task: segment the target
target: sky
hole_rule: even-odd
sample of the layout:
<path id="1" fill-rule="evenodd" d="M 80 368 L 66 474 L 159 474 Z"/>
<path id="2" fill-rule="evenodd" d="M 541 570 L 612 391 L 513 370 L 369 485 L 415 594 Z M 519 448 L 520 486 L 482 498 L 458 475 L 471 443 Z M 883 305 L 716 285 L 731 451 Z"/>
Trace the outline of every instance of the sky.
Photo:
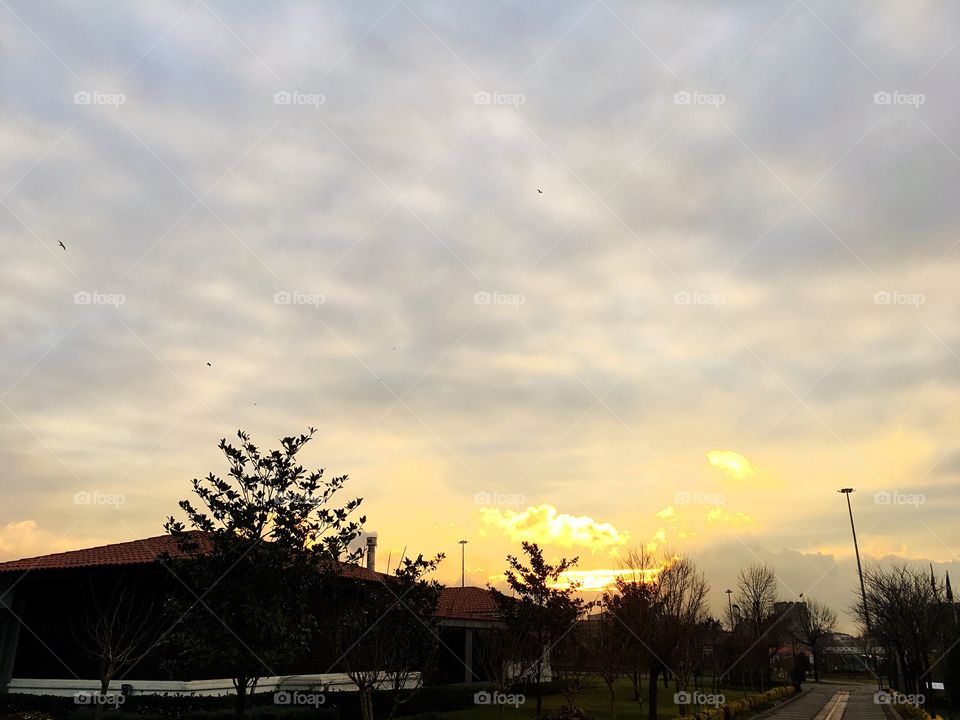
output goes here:
<path id="1" fill-rule="evenodd" d="M 0 16 L 0 560 L 157 535 L 194 478 L 226 469 L 216 443 L 243 428 L 263 447 L 315 426 L 302 462 L 350 478 L 342 497 L 363 496 L 368 531 L 379 535 L 378 570 L 410 553 L 446 553 L 439 579 L 459 582 L 462 538 L 468 584 L 494 583 L 523 539 L 541 542 L 550 558 L 578 556 L 580 570 L 616 570 L 631 546 L 693 557 L 707 577 L 716 614 L 741 567 L 763 561 L 776 569 L 783 598 L 818 597 L 844 616 L 858 582 L 842 486 L 850 486 L 865 564 L 905 561 L 960 573 L 957 478 L 960 467 L 960 331 L 958 313 L 960 102 L 951 79 L 960 74 L 960 6 L 941 2 L 705 1 L 419 2 L 2 2 Z"/>

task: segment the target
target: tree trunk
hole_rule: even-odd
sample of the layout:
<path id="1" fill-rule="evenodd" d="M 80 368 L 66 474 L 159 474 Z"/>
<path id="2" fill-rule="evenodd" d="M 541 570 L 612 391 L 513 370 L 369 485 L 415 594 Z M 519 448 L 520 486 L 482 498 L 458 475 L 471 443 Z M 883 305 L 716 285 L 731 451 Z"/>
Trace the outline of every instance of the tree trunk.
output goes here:
<path id="1" fill-rule="evenodd" d="M 94 720 L 101 720 L 104 712 L 105 700 L 106 694 L 108 690 L 110 681 L 110 676 L 101 677 L 100 691 L 94 711 Z"/>
<path id="2" fill-rule="evenodd" d="M 615 699 L 615 694 L 614 682 L 608 682 L 607 684 L 610 697 L 610 712 L 611 720 L 616 720 Z"/>
<path id="3" fill-rule="evenodd" d="M 237 694 L 235 710 L 235 716 L 240 720 L 244 717 L 248 698 L 248 690 L 252 687 L 252 682 L 250 678 L 240 676 L 233 679 L 233 681 Z"/>
<path id="4" fill-rule="evenodd" d="M 641 693 L 641 685 L 640 674 L 638 670 L 634 670 L 631 674 L 631 679 L 633 687 L 634 697 L 634 701 L 638 702 L 642 702 Z"/>
<path id="5" fill-rule="evenodd" d="M 360 691 L 360 703 L 362 720 L 373 720 L 373 712 L 372 689 L 365 686 Z"/>
<path id="6" fill-rule="evenodd" d="M 536 666 L 536 716 L 537 718 L 541 717 L 542 711 L 542 689 L 541 687 L 543 658 L 541 654 L 538 658 Z"/>
<path id="7" fill-rule="evenodd" d="M 648 691 L 649 697 L 648 720 L 657 720 L 657 713 L 658 703 L 657 699 L 658 691 L 658 685 L 657 680 L 660 670 L 659 665 L 657 661 L 651 661 L 649 672 Z"/>
<path id="8" fill-rule="evenodd" d="M 238 687 L 238 691 L 237 695 L 235 713 L 236 718 L 240 720 L 244 717 L 246 706 L 246 691 L 245 687 Z"/>

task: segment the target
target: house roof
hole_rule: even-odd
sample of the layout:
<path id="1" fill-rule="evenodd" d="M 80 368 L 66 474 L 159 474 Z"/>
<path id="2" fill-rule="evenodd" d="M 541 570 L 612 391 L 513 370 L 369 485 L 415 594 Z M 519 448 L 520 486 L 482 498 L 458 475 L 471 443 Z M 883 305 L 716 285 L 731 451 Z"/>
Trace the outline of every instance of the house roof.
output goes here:
<path id="1" fill-rule="evenodd" d="M 163 535 L 154 537 L 4 562 L 0 563 L 0 574 L 66 570 L 101 567 L 114 567 L 152 564 L 165 554 L 175 557 L 184 557 L 171 535 Z M 447 619 L 464 620 L 487 620 L 498 611 L 490 591 L 477 587 L 447 587 L 442 590 L 439 600 L 437 616 Z M 375 581 L 387 577 L 382 573 L 376 572 L 359 565 L 343 564 L 341 568 L 344 576 L 361 580 Z M 201 547 L 206 542 L 203 533 L 196 532 Z"/>
<path id="2" fill-rule="evenodd" d="M 173 556 L 180 555 L 176 544 L 170 534 L 155 537 L 39 556 L 0 563 L 0 573 L 47 570 L 60 570 L 64 569 L 145 564 L 155 562 L 161 554 L 168 553 Z"/>
<path id="3" fill-rule="evenodd" d="M 472 587 L 445 587 L 442 591 L 438 602 L 437 616 L 449 619 L 472 620 L 488 620 L 497 614 L 498 609 L 491 593 L 486 588 Z"/>
<path id="4" fill-rule="evenodd" d="M 150 564 L 159 560 L 160 556 L 167 554 L 172 557 L 184 557 L 172 536 L 162 535 L 154 537 L 10 561 L 0 563 L 0 573 L 27 572 L 115 566 L 126 566 Z M 365 580 L 379 580 L 382 574 L 357 565 L 342 564 L 342 570 L 345 576 Z M 192 531 L 201 547 L 209 546 L 203 533 L 196 531 Z"/>

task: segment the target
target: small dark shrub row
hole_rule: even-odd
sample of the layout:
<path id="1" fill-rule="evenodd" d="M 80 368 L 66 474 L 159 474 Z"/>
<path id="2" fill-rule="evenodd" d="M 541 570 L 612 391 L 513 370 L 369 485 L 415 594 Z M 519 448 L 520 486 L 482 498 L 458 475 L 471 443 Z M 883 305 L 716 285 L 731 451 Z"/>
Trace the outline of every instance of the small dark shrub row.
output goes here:
<path id="1" fill-rule="evenodd" d="M 127 698 L 119 710 L 109 709 L 103 714 L 105 718 L 128 718 L 139 720 L 229 720 L 234 717 L 235 696 L 216 697 L 145 695 L 134 695 Z M 273 692 L 256 694 L 249 701 L 245 716 L 249 720 L 349 720 L 360 717 L 359 700 L 355 692 L 325 692 L 325 703 L 318 708 L 277 706 L 273 702 Z M 417 716 L 417 720 L 430 720 L 431 714 L 473 707 L 475 693 L 485 688 L 480 685 L 438 685 L 422 688 L 398 708 L 397 715 Z M 39 713 L 60 720 L 86 720 L 94 716 L 94 708 L 76 704 L 72 698 L 19 694 L 0 695 L 0 715 L 24 716 L 28 712 Z M 388 714 L 394 699 L 390 692 L 376 692 L 374 696 L 374 706 L 378 714 Z M 561 682 L 542 684 L 544 696 L 561 692 Z M 534 684 L 520 684 L 513 691 L 532 697 L 536 692 Z"/>
<path id="2" fill-rule="evenodd" d="M 228 720 L 234 718 L 236 698 L 232 696 L 218 697 L 164 696 L 136 695 L 128 698 L 119 709 L 107 708 L 103 718 L 126 718 L 141 720 Z M 0 717 L 25 718 L 31 713 L 51 717 L 57 720 L 87 720 L 94 717 L 95 709 L 91 706 L 75 704 L 73 698 L 19 694 L 2 694 L 0 698 Z M 250 720 L 339 720 L 339 711 L 333 707 L 290 707 L 273 705 L 273 693 L 264 693 L 252 697 L 244 716 Z"/>
<path id="3" fill-rule="evenodd" d="M 229 720 L 234 718 L 235 696 L 212 697 L 161 695 L 134 695 L 127 698 L 119 709 L 108 709 L 104 714 L 105 718 L 140 720 Z M 361 717 L 357 693 L 345 692 L 325 692 L 325 704 L 317 708 L 274 705 L 272 692 L 255 694 L 250 700 L 244 716 L 249 720 L 350 720 Z M 429 720 L 437 713 L 473 707 L 475 694 L 485 688 L 481 685 L 437 685 L 422 688 L 398 708 L 397 714 L 405 717 L 416 716 L 417 720 Z M 0 698 L 0 716 L 25 717 L 27 713 L 36 713 L 60 720 L 87 720 L 94 717 L 94 708 L 76 704 L 72 698 L 21 694 L 2 694 Z M 376 692 L 374 696 L 374 706 L 378 714 L 386 715 L 392 707 L 393 698 L 390 692 Z M 558 694 L 563 687 L 559 681 L 542 684 L 543 695 Z M 533 697 L 536 691 L 534 684 L 521 684 L 512 690 Z"/>

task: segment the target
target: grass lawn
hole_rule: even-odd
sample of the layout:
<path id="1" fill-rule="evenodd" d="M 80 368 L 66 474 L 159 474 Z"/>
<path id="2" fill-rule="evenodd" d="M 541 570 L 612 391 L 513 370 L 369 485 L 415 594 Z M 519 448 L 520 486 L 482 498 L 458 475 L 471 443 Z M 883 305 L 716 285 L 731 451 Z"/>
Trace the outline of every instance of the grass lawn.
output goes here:
<path id="1" fill-rule="evenodd" d="M 633 689 L 629 679 L 623 678 L 617 681 L 615 707 L 616 717 L 621 720 L 647 718 L 647 683 L 644 677 L 642 688 L 644 699 L 642 706 L 633 699 Z M 612 720 L 608 690 L 602 680 L 597 679 L 588 690 L 578 696 L 577 704 L 596 720 Z M 444 720 L 499 720 L 498 707 L 491 705 L 480 705 L 469 709 L 440 713 Z M 535 696 L 527 695 L 525 703 L 516 708 L 511 705 L 503 707 L 502 720 L 524 720 L 535 717 L 536 701 Z M 674 691 L 671 683 L 670 688 L 664 688 L 661 681 L 658 694 L 658 718 L 677 718 L 680 710 L 673 702 Z M 562 694 L 554 694 L 543 697 L 543 709 L 545 713 L 555 710 L 566 703 Z M 745 696 L 741 689 L 724 688 L 723 692 L 728 702 Z M 691 708 L 692 712 L 696 712 L 697 708 Z"/>

